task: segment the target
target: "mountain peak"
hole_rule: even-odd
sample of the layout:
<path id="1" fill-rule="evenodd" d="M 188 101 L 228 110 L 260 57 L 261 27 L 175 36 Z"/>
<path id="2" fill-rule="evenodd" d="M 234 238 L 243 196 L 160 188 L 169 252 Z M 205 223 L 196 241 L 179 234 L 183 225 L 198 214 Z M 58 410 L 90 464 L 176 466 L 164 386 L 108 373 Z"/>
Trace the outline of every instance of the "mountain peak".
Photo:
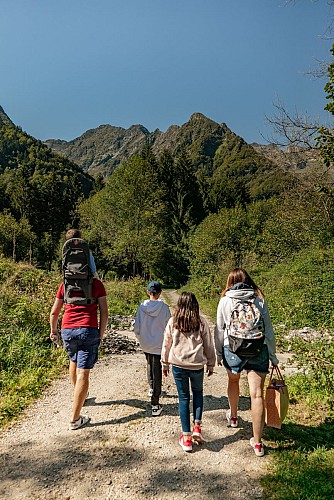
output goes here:
<path id="1" fill-rule="evenodd" d="M 5 112 L 1 105 L 0 106 L 0 126 L 3 125 L 10 125 L 14 126 L 14 123 L 13 123 Z"/>

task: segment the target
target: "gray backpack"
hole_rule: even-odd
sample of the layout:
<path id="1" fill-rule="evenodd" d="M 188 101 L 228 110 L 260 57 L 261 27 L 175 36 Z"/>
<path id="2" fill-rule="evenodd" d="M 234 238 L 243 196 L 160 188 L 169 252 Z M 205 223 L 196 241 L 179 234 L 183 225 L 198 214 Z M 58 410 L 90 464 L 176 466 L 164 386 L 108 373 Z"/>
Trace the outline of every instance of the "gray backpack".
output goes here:
<path id="1" fill-rule="evenodd" d="M 84 240 L 80 238 L 73 238 L 66 241 L 62 250 L 62 262 L 64 285 L 64 302 L 68 304 L 85 305 L 92 304 L 96 302 L 92 295 L 93 274 L 90 265 L 90 253 L 88 243 Z"/>

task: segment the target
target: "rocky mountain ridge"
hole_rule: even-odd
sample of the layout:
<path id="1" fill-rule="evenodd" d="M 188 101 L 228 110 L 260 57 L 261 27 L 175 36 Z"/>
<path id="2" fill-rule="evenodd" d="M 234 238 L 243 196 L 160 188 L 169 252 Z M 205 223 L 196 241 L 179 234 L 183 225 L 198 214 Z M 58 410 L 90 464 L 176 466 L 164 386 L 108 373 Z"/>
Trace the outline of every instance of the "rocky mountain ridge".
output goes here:
<path id="1" fill-rule="evenodd" d="M 154 153 L 158 154 L 167 149 L 174 154 L 179 152 L 183 147 L 187 148 L 194 160 L 202 156 L 212 157 L 224 138 L 225 133 L 229 130 L 225 124 L 219 124 L 199 113 L 194 113 L 186 123 L 181 126 L 171 125 L 165 133 L 157 129 L 153 132 L 149 132 L 143 125 L 133 125 L 127 129 L 110 125 L 102 125 L 94 129 L 89 130 L 77 138 L 70 141 L 56 140 L 50 139 L 45 142 L 51 149 L 77 163 L 92 175 L 99 175 L 108 176 L 116 166 L 124 160 L 139 153 L 147 142 L 151 145 Z"/>
<path id="2" fill-rule="evenodd" d="M 149 143 L 157 156 L 166 149 L 175 156 L 182 148 L 186 148 L 195 166 L 206 165 L 212 165 L 219 152 L 220 147 L 231 137 L 239 137 L 223 123 L 219 124 L 202 114 L 196 111 L 184 125 L 172 125 L 164 132 L 157 129 L 151 133 L 147 128 L 140 124 L 132 125 L 128 129 L 107 124 L 88 130 L 78 137 L 70 141 L 58 139 L 50 139 L 44 142 L 52 150 L 76 163 L 86 172 L 95 177 L 99 176 L 108 177 L 117 165 L 123 161 L 141 152 L 145 144 Z M 254 143 L 247 146 L 254 149 L 261 156 L 266 158 L 286 171 L 302 172 L 306 169 L 318 163 L 319 159 L 317 150 L 309 151 L 298 148 L 289 148 L 285 151 L 272 144 L 264 145 Z M 0 125 L 15 125 L 0 105 Z M 241 143 L 246 144 L 240 137 Z"/>
<path id="3" fill-rule="evenodd" d="M 77 163 L 90 174 L 94 176 L 101 175 L 107 178 L 115 167 L 126 159 L 139 153 L 146 143 L 150 144 L 154 153 L 158 155 L 164 150 L 169 150 L 172 154 L 176 154 L 185 146 L 194 163 L 198 165 L 202 163 L 212 163 L 218 148 L 222 144 L 227 133 L 237 136 L 224 123 L 220 124 L 197 112 L 190 116 L 189 121 L 180 126 L 172 124 L 165 133 L 157 129 L 153 132 L 149 132 L 143 125 L 133 125 L 127 129 L 110 125 L 102 125 L 94 129 L 89 130 L 79 137 L 68 142 L 66 141 L 49 139 L 45 142 L 53 150 Z M 317 163 L 319 159 L 317 150 L 307 151 L 300 148 L 289 148 L 284 151 L 272 144 L 264 145 L 254 143 L 250 145 L 258 153 L 285 170 L 299 172 Z"/>
<path id="4" fill-rule="evenodd" d="M 314 149 L 307 149 L 296 146 L 291 146 L 282 151 L 276 144 L 261 145 L 256 143 L 252 143 L 251 146 L 260 154 L 266 157 L 276 164 L 280 166 L 283 170 L 290 171 L 297 173 L 301 173 L 305 170 L 317 166 L 320 162 L 320 158 L 318 150 Z"/>

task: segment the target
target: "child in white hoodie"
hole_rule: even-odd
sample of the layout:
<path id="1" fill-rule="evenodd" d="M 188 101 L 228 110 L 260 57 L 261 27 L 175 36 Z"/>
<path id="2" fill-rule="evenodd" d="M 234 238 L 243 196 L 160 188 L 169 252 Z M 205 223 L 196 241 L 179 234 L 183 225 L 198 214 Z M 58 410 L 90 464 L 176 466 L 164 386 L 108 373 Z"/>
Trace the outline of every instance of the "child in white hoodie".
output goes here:
<path id="1" fill-rule="evenodd" d="M 159 399 L 161 394 L 162 380 L 161 351 L 164 331 L 167 323 L 170 317 L 170 312 L 169 308 L 160 298 L 162 290 L 161 284 L 157 281 L 153 281 L 148 284 L 146 292 L 149 298 L 142 302 L 138 308 L 135 319 L 134 326 L 134 331 L 137 338 L 145 355 L 147 363 L 147 377 L 149 385 L 149 396 L 151 396 L 152 416 L 159 416 L 162 411 L 162 407 L 159 403 Z"/>

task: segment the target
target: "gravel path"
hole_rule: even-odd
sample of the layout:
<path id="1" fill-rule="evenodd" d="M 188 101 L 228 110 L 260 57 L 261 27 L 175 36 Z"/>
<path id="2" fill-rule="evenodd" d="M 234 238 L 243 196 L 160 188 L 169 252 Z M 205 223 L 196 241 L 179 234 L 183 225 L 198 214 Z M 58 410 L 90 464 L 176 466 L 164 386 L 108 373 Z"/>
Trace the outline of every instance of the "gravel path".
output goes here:
<path id="1" fill-rule="evenodd" d="M 226 395 L 226 376 L 223 367 L 216 367 L 213 376 L 204 380 L 205 407 L 203 419 L 203 433 L 208 443 L 194 447 L 193 453 L 184 453 L 178 443 L 181 428 L 178 413 L 176 390 L 171 374 L 164 381 L 162 402 L 164 410 L 160 417 L 151 417 L 147 389 L 145 359 L 141 351 L 122 355 L 112 354 L 104 356 L 91 372 L 90 396 L 83 409 L 91 418 L 90 424 L 76 431 L 67 430 L 71 404 L 71 387 L 67 377 L 56 381 L 45 393 L 25 414 L 23 418 L 1 434 L 0 466 L 0 498 L 14 500 L 25 499 L 59 499 L 74 500 L 97 499 L 195 499 L 264 499 L 259 479 L 265 472 L 270 452 L 264 458 L 256 458 L 249 444 L 249 439 L 252 435 L 249 399 L 244 391 L 240 400 L 239 429 L 231 429 L 226 426 L 225 411 L 228 407 Z M 171 304 L 175 300 L 172 292 L 164 292 L 166 301 Z M 135 339 L 132 331 L 119 333 Z"/>

